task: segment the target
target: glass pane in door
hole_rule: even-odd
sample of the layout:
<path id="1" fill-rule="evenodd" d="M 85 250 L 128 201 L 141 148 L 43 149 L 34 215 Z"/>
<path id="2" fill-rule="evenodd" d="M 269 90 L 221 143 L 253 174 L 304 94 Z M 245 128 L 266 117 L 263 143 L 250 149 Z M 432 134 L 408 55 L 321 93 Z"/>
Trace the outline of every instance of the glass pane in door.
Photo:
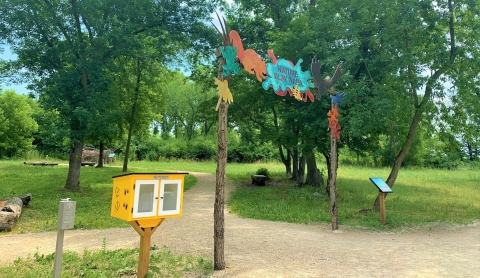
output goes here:
<path id="1" fill-rule="evenodd" d="M 178 192 L 179 187 L 177 183 L 167 183 L 165 184 L 164 185 L 164 189 L 163 202 L 162 211 L 168 211 L 177 210 L 177 206 Z"/>
<path id="2" fill-rule="evenodd" d="M 153 212 L 154 210 L 154 196 L 155 184 L 141 184 L 139 187 L 139 197 L 138 201 L 137 212 L 140 213 Z"/>

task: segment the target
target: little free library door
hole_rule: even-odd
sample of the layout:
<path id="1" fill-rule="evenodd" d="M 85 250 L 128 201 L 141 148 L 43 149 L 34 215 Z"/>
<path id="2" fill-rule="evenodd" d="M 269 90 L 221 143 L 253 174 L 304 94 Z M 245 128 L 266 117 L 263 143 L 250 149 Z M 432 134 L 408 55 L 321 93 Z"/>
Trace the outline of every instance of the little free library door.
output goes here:
<path id="1" fill-rule="evenodd" d="M 176 215 L 180 213 L 180 190 L 182 190 L 182 184 L 181 180 L 160 180 L 160 184 L 158 180 L 137 180 L 135 184 L 135 189 L 134 204 L 139 204 L 135 207 L 134 205 L 133 218 L 148 217 L 159 216 Z"/>

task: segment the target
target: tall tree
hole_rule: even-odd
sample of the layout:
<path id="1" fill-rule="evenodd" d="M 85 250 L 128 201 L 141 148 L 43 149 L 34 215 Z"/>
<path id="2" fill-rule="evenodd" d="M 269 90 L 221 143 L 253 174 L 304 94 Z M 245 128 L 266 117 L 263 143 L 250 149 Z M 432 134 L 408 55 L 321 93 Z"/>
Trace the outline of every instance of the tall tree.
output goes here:
<path id="1" fill-rule="evenodd" d="M 211 118 L 212 108 L 215 104 L 211 102 L 216 96 L 215 90 L 210 86 L 205 89 L 201 82 L 195 82 L 186 77 L 182 72 L 175 71 L 169 73 L 169 77 L 165 84 L 164 88 L 168 102 L 167 107 L 164 113 L 162 121 L 162 127 L 168 135 L 172 129 L 176 138 L 180 136 L 189 140 L 199 135 L 204 135 L 208 134 L 212 126 L 216 121 Z"/>
<path id="2" fill-rule="evenodd" d="M 412 145 L 419 124 L 426 108 L 430 103 L 436 92 L 440 87 L 439 80 L 441 76 L 448 74 L 454 64 L 457 55 L 455 13 L 455 9 L 452 0 L 427 3 L 426 2 L 408 1 L 392 8 L 401 14 L 398 24 L 392 32 L 397 34 L 398 38 L 396 45 L 400 48 L 401 56 L 404 57 L 400 69 L 401 77 L 411 98 L 412 104 L 415 110 L 405 141 L 395 158 L 394 164 L 386 181 L 389 186 L 393 188 L 400 169 Z M 379 197 L 378 195 L 374 205 L 375 210 L 379 210 Z M 422 68 L 430 70 L 425 78 Z M 419 96 L 420 91 L 424 85 L 423 95 Z M 459 11 L 460 5 L 456 4 Z M 393 40 L 393 36 L 388 39 Z"/>
<path id="3" fill-rule="evenodd" d="M 9 43 L 18 56 L 18 60 L 11 64 L 11 71 L 20 72 L 26 70 L 25 76 L 31 81 L 36 92 L 45 99 L 43 103 L 58 110 L 62 118 L 69 122 L 71 146 L 68 175 L 65 188 L 75 190 L 79 189 L 81 153 L 90 122 L 95 119 L 91 116 L 90 107 L 94 106 L 92 101 L 100 99 L 93 96 L 107 92 L 112 80 L 109 74 L 115 67 L 114 60 L 122 56 L 134 56 L 134 49 L 141 46 L 137 35 L 146 34 L 158 38 L 158 55 L 163 56 L 174 53 L 180 43 L 194 42 L 201 47 L 205 46 L 202 32 L 206 29 L 204 23 L 214 8 L 212 1 L 187 0 L 183 1 L 123 0 L 114 0 L 102 1 L 86 0 L 34 1 L 7 0 L 0 2 L 0 39 Z M 189 36 L 197 36 L 191 40 Z"/>

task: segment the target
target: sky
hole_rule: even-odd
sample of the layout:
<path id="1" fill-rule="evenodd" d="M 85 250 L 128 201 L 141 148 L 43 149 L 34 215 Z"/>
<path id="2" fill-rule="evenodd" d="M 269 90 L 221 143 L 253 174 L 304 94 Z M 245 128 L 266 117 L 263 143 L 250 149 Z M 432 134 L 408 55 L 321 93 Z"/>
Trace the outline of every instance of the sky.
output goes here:
<path id="1" fill-rule="evenodd" d="M 6 83 L 6 81 L 2 79 L 0 85 L 3 90 L 10 89 L 14 89 L 17 93 L 22 94 L 26 94 L 29 92 L 26 88 L 27 84 L 18 84 L 20 85 L 9 83 L 11 84 Z M 3 60 L 15 60 L 17 56 L 13 53 L 12 52 L 9 47 L 4 45 L 0 45 L 4 50 L 4 52 L 0 54 L 0 59 Z"/>
<path id="2" fill-rule="evenodd" d="M 16 91 L 17 93 L 22 94 L 28 94 L 29 90 L 26 88 L 27 84 L 18 84 L 8 83 L 4 80 L 0 80 L 0 87 L 4 90 L 8 89 L 12 89 Z M 3 60 L 15 60 L 17 57 L 11 50 L 8 45 L 4 45 L 0 44 L 0 48 L 3 48 L 3 53 L 0 53 L 0 59 Z M 213 15 L 212 13 L 213 23 L 218 26 L 218 20 L 215 13 Z M 226 0 L 227 3 L 230 4 L 234 1 L 232 0 Z M 218 11 L 219 15 L 223 17 L 223 12 Z"/>

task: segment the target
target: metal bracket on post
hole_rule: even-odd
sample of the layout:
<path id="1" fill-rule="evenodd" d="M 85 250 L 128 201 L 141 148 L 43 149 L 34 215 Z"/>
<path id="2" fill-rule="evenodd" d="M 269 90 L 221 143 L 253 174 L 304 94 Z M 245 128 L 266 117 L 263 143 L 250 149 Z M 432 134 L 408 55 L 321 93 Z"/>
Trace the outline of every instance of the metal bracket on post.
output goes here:
<path id="1" fill-rule="evenodd" d="M 74 225 L 76 205 L 76 201 L 71 201 L 70 198 L 62 199 L 59 204 L 58 219 L 58 223 L 57 227 L 58 227 L 56 247 L 54 267 L 54 271 L 53 278 L 60 278 L 62 258 L 63 246 L 64 235 L 65 229 L 73 229 Z"/>

